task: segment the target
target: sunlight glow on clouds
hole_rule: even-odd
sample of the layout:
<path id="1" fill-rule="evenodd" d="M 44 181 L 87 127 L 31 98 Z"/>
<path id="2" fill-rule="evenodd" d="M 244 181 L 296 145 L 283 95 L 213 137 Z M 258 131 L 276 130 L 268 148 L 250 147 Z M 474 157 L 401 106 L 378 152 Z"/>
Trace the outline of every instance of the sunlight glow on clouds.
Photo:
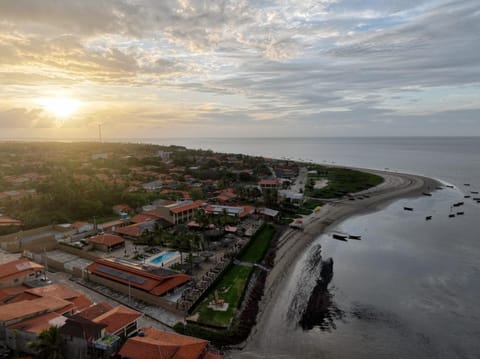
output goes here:
<path id="1" fill-rule="evenodd" d="M 5 137 L 23 135 L 96 137 L 95 124 L 102 123 L 105 137 L 168 136 L 244 136 L 387 135 L 419 135 L 431 133 L 431 120 L 438 118 L 451 123 L 457 134 L 480 135 L 480 121 L 470 121 L 480 114 L 480 3 L 475 0 L 371 0 L 367 1 L 351 0 L 105 0 L 59 1 L 51 0 L 0 1 L 0 82 L 3 86 L 0 101 L 0 127 Z M 463 129 L 456 125 L 466 123 L 471 127 Z M 450 134 L 448 127 L 442 128 L 446 135 Z"/>

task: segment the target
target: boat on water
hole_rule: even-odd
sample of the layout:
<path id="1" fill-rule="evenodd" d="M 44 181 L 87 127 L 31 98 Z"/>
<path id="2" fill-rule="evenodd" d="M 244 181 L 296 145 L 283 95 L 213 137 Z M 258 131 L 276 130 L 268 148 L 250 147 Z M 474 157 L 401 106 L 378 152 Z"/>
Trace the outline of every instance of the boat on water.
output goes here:
<path id="1" fill-rule="evenodd" d="M 411 207 L 404 207 L 403 209 L 406 211 L 413 211 L 413 208 Z"/>
<path id="2" fill-rule="evenodd" d="M 453 207 L 458 207 L 464 205 L 464 202 L 458 202 L 454 204 L 453 203 Z"/>
<path id="3" fill-rule="evenodd" d="M 454 188 L 454 186 L 452 185 L 446 185 L 446 187 L 450 188 Z"/>
<path id="4" fill-rule="evenodd" d="M 469 183 L 465 183 L 464 186 L 468 186 L 467 187 L 471 185 Z"/>
<path id="5" fill-rule="evenodd" d="M 456 215 L 464 215 L 464 212 L 457 212 Z"/>
<path id="6" fill-rule="evenodd" d="M 470 191 L 471 194 L 477 194 L 480 192 L 476 191 Z"/>
<path id="7" fill-rule="evenodd" d="M 343 241 L 347 241 L 347 235 L 338 234 L 334 233 L 333 235 L 332 233 L 332 238 Z"/>
<path id="8" fill-rule="evenodd" d="M 449 218 L 451 218 L 455 217 L 455 214 L 449 214 Z"/>
<path id="9" fill-rule="evenodd" d="M 361 239 L 361 235 L 351 235 L 351 234 L 347 237 L 350 239 L 359 240 Z"/>
<path id="10" fill-rule="evenodd" d="M 426 192 L 421 193 L 425 196 L 433 196 L 431 195 L 433 194 Z"/>
<path id="11" fill-rule="evenodd" d="M 471 198 L 471 196 L 469 195 L 465 195 L 464 198 Z"/>
<path id="12" fill-rule="evenodd" d="M 427 220 L 427 221 L 432 219 L 432 216 L 427 216 L 426 215 L 425 220 Z"/>

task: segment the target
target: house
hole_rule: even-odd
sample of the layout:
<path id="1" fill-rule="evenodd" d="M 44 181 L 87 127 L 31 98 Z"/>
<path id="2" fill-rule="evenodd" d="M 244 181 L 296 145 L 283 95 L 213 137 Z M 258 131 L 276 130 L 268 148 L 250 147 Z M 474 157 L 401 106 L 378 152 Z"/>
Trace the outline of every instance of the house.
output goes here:
<path id="1" fill-rule="evenodd" d="M 125 248 L 125 240 L 121 237 L 117 235 L 111 234 L 103 234 L 95 236 L 88 238 L 89 243 L 93 245 L 94 249 L 101 251 L 108 252 L 121 248 Z"/>
<path id="2" fill-rule="evenodd" d="M 127 225 L 128 223 L 129 222 L 121 219 L 120 220 L 116 220 L 105 222 L 101 224 L 98 225 L 98 230 L 101 231 L 109 233 L 113 233 L 117 227 L 118 228 L 119 228 Z"/>
<path id="3" fill-rule="evenodd" d="M 143 222 L 134 224 L 116 229 L 115 233 L 120 235 L 126 238 L 134 241 L 139 240 L 144 232 L 148 231 L 152 232 L 154 229 L 156 221 L 154 220 L 150 220 Z"/>
<path id="4" fill-rule="evenodd" d="M 279 197 L 293 204 L 297 205 L 301 205 L 304 201 L 304 197 L 303 193 L 300 193 L 288 190 L 280 190 L 278 193 Z"/>
<path id="5" fill-rule="evenodd" d="M 137 336 L 129 338 L 121 348 L 119 354 L 122 359 L 156 359 L 160 358 L 165 359 L 222 359 L 221 355 L 209 350 L 208 345 L 208 341 L 192 337 L 180 335 L 175 333 L 167 332 L 152 328 L 143 328 Z"/>
<path id="6" fill-rule="evenodd" d="M 128 216 L 128 213 L 133 212 L 133 209 L 126 204 L 119 204 L 112 207 L 113 213 L 117 214 L 118 215 L 127 214 Z"/>
<path id="7" fill-rule="evenodd" d="M 260 187 L 262 190 L 267 189 L 278 189 L 280 185 L 280 182 L 276 179 L 264 179 L 266 180 L 262 180 L 258 183 Z"/>
<path id="8" fill-rule="evenodd" d="M 22 258 L 17 260 L 6 263 L 0 265 L 0 288 L 12 287 L 40 277 L 44 272 L 44 268 L 43 266 L 31 261 L 26 258 Z"/>
<path id="9" fill-rule="evenodd" d="M 92 355 L 95 351 L 94 345 L 96 341 L 104 336 L 106 324 L 93 322 L 78 315 L 74 315 L 66 319 L 65 324 L 59 329 L 64 342 L 64 350 L 65 358 L 74 359 L 82 359 L 87 358 Z"/>
<path id="10" fill-rule="evenodd" d="M 91 231 L 94 229 L 94 225 L 87 222 L 85 222 L 77 221 L 72 224 L 71 227 L 73 229 L 78 233 L 83 233 Z"/>
<path id="11" fill-rule="evenodd" d="M 23 223 L 19 220 L 17 220 L 7 216 L 4 216 L 0 214 L 0 227 L 5 226 L 21 226 L 22 224 Z"/>
<path id="12" fill-rule="evenodd" d="M 237 217 L 235 218 L 243 219 L 250 215 L 254 213 L 255 209 L 253 206 L 235 206 L 213 205 L 209 205 L 204 207 L 204 211 L 209 214 L 216 215 L 220 215 L 224 213 L 231 217 Z"/>
<path id="13" fill-rule="evenodd" d="M 96 323 L 106 324 L 105 331 L 106 333 L 118 336 L 122 338 L 126 338 L 136 333 L 138 329 L 138 321 L 143 315 L 143 314 L 135 310 L 129 308 L 122 305 L 118 305 L 120 306 L 115 307 L 91 320 Z"/>
<path id="14" fill-rule="evenodd" d="M 163 185 L 163 181 L 161 180 L 157 180 L 142 184 L 142 186 L 145 190 L 150 191 L 154 191 L 161 190 Z"/>
<path id="15" fill-rule="evenodd" d="M 23 292 L 25 296 L 29 295 L 33 299 L 44 297 L 50 297 L 59 298 L 67 301 L 74 305 L 74 311 L 79 311 L 89 307 L 93 304 L 89 298 L 82 293 L 61 285 L 59 284 L 51 284 L 49 285 L 33 288 L 28 289 Z"/>
<path id="16" fill-rule="evenodd" d="M 267 220 L 275 221 L 279 219 L 279 211 L 268 208 L 264 207 L 266 208 L 261 208 L 257 209 L 257 213 L 262 217 Z"/>
<path id="17" fill-rule="evenodd" d="M 11 325 L 6 328 L 6 334 L 5 341 L 7 346 L 20 352 L 24 352 L 30 354 L 35 354 L 35 351 L 30 348 L 29 343 L 36 340 L 39 334 L 43 331 L 48 329 L 52 326 L 62 327 L 67 319 L 66 317 L 54 312 L 51 312 Z"/>

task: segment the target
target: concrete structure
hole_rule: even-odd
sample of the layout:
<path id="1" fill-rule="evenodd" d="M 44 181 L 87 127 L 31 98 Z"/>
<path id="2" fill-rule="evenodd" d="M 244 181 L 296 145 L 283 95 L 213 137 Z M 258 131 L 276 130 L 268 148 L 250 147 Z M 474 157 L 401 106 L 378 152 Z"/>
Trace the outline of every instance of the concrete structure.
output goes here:
<path id="1" fill-rule="evenodd" d="M 88 242 L 93 245 L 94 249 L 106 252 L 110 252 L 110 251 L 125 247 L 125 240 L 121 237 L 117 235 L 109 234 L 103 234 L 95 236 L 88 238 Z"/>

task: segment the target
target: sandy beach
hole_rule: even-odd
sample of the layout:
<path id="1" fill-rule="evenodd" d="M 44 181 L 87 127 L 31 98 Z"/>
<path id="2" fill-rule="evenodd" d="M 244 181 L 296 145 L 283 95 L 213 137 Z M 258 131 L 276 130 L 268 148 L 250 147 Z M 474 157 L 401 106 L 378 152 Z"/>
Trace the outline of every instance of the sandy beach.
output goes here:
<path id="1" fill-rule="evenodd" d="M 247 341 L 240 346 L 241 350 L 233 350 L 226 354 L 226 358 L 261 358 L 262 339 L 269 335 L 267 323 L 271 311 L 277 304 L 278 293 L 284 290 L 284 283 L 293 270 L 296 262 L 311 242 L 324 232 L 328 227 L 345 219 L 350 216 L 377 210 L 397 199 L 402 198 L 419 196 L 424 192 L 433 191 L 440 184 L 436 181 L 429 178 L 414 175 L 364 169 L 364 170 L 384 177 L 384 183 L 365 191 L 360 192 L 354 196 L 368 195 L 368 198 L 358 199 L 353 201 L 347 200 L 337 200 L 323 206 L 320 211 L 305 218 L 304 223 L 304 230 L 288 229 L 279 240 L 274 267 L 268 275 L 265 288 L 265 293 L 262 299 L 257 320 L 257 324 L 253 329 Z"/>

